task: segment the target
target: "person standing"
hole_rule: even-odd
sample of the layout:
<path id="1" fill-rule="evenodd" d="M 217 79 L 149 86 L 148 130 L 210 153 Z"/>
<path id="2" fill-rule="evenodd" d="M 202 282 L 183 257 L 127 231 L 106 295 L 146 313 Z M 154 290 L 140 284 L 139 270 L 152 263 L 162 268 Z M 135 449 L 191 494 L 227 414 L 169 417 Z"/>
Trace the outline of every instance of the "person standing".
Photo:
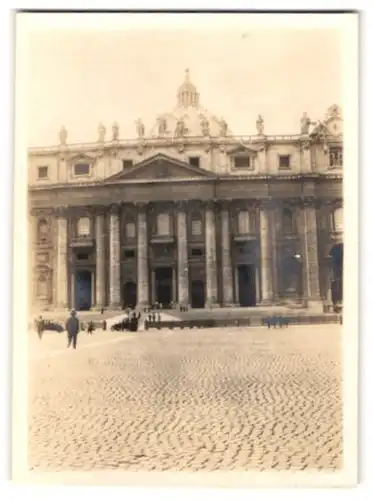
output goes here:
<path id="1" fill-rule="evenodd" d="M 90 335 L 92 335 L 94 330 L 94 325 L 92 321 L 89 321 L 87 329 L 87 333 Z"/>
<path id="2" fill-rule="evenodd" d="M 44 327 L 44 322 L 42 316 L 40 316 L 38 320 L 36 322 L 37 331 L 39 339 L 41 340 L 43 335 Z"/>
<path id="3" fill-rule="evenodd" d="M 72 343 L 74 349 L 76 349 L 77 342 L 77 338 L 80 328 L 79 321 L 77 317 L 76 316 L 76 311 L 72 309 L 71 314 L 66 323 L 66 328 L 68 336 L 68 343 L 67 347 L 69 348 Z"/>

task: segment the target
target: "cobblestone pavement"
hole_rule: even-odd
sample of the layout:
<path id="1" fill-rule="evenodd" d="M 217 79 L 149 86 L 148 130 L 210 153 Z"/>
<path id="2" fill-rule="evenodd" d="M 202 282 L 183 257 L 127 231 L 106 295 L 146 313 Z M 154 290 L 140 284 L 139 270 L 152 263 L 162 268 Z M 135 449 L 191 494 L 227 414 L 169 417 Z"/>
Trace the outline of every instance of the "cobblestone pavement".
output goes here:
<path id="1" fill-rule="evenodd" d="M 322 326 L 296 326 L 281 330 L 254 328 L 159 331 L 132 333 L 95 332 L 93 336 L 81 333 L 76 351 L 66 348 L 65 334 L 47 333 L 41 343 L 33 335 L 30 343 L 29 446 L 29 466 L 35 470 L 90 470 L 100 468 L 130 470 L 188 470 L 313 469 L 334 470 L 342 466 L 340 327 L 335 325 Z"/>

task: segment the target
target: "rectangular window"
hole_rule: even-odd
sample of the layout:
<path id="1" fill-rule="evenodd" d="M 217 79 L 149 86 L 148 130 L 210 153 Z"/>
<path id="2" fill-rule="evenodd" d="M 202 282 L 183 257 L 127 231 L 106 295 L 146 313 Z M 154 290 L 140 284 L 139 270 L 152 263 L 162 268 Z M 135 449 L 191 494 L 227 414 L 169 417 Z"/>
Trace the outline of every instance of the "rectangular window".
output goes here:
<path id="1" fill-rule="evenodd" d="M 122 169 L 125 170 L 133 167 L 133 160 L 124 159 L 123 161 L 122 159 Z"/>
<path id="2" fill-rule="evenodd" d="M 279 169 L 290 169 L 290 155 L 280 155 L 279 158 Z"/>
<path id="3" fill-rule="evenodd" d="M 90 165 L 88 164 L 79 163 L 74 165 L 74 175 L 76 176 L 80 176 L 89 175 L 90 171 Z"/>
<path id="4" fill-rule="evenodd" d="M 239 234 L 244 235 L 249 234 L 250 230 L 250 221 L 249 212 L 246 210 L 241 210 L 238 214 L 238 230 Z"/>
<path id="5" fill-rule="evenodd" d="M 242 168 L 247 169 L 251 168 L 251 160 L 250 156 L 245 155 L 241 155 L 239 156 L 235 156 L 234 159 L 234 167 L 237 168 Z"/>
<path id="6" fill-rule="evenodd" d="M 39 166 L 38 169 L 38 179 L 47 179 L 48 177 L 48 166 Z"/>
<path id="7" fill-rule="evenodd" d="M 202 221 L 197 219 L 193 220 L 192 221 L 192 228 L 191 228 L 193 237 L 194 236 L 200 236 L 202 233 Z"/>
<path id="8" fill-rule="evenodd" d="M 124 258 L 127 259 L 131 259 L 135 258 L 135 250 L 131 249 L 132 250 L 125 250 L 124 253 Z"/>
<path id="9" fill-rule="evenodd" d="M 343 164 L 343 152 L 341 147 L 332 147 L 330 148 L 329 149 L 329 165 L 331 168 L 336 167 L 341 167 Z"/>
<path id="10" fill-rule="evenodd" d="M 191 252 L 192 257 L 197 257 L 197 256 L 199 257 L 204 255 L 203 249 L 201 248 L 193 248 L 192 247 Z"/>
<path id="11" fill-rule="evenodd" d="M 90 235 L 90 218 L 88 217 L 80 217 L 77 222 L 77 235 L 80 237 L 85 237 Z"/>
<path id="12" fill-rule="evenodd" d="M 130 239 L 134 239 L 136 235 L 136 228 L 135 223 L 132 222 L 128 222 L 125 228 L 126 238 Z"/>
<path id="13" fill-rule="evenodd" d="M 170 214 L 166 213 L 162 213 L 157 215 L 157 235 L 160 236 L 170 236 L 171 234 L 171 223 Z"/>
<path id="14" fill-rule="evenodd" d="M 194 166 L 199 167 L 200 165 L 200 157 L 196 156 L 197 157 L 189 157 L 189 163 Z"/>

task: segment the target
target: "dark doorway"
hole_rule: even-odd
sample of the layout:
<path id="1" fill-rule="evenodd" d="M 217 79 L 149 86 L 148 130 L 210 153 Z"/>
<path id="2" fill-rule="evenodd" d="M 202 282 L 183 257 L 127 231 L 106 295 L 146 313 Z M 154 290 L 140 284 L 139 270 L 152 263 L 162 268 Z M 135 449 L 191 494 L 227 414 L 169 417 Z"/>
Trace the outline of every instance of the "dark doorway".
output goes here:
<path id="1" fill-rule="evenodd" d="M 203 281 L 197 280 L 191 282 L 191 307 L 194 308 L 204 308 L 205 302 L 205 285 Z"/>
<path id="2" fill-rule="evenodd" d="M 333 303 L 342 302 L 343 298 L 343 244 L 337 244 L 331 249 L 330 253 L 332 265 L 332 285 L 331 283 L 332 299 Z"/>
<path id="3" fill-rule="evenodd" d="M 86 270 L 81 270 L 75 272 L 75 309 L 81 311 L 86 310 L 90 310 L 92 306 L 92 289 L 91 272 Z"/>
<path id="4" fill-rule="evenodd" d="M 173 271 L 172 267 L 164 267 L 155 269 L 155 285 L 156 301 L 161 304 L 166 308 L 169 307 L 172 301 L 172 283 Z"/>
<path id="5" fill-rule="evenodd" d="M 137 288 L 135 283 L 133 282 L 127 282 L 123 285 L 122 294 L 122 300 L 124 308 L 129 307 L 133 308 L 136 306 L 137 302 Z"/>
<path id="6" fill-rule="evenodd" d="M 255 265 L 239 265 L 238 268 L 238 299 L 240 306 L 245 307 L 252 307 L 256 305 L 256 294 L 255 271 Z"/>

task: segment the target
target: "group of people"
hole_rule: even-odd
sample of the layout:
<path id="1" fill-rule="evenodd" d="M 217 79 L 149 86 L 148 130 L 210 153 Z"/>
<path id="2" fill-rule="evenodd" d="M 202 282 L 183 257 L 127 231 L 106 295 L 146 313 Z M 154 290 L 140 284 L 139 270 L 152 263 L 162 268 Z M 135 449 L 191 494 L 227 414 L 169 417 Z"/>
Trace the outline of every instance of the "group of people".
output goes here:
<path id="1" fill-rule="evenodd" d="M 68 348 L 72 345 L 74 349 L 76 349 L 78 332 L 85 331 L 85 326 L 77 317 L 76 311 L 72 309 L 70 316 L 67 320 L 65 324 L 65 329 L 67 333 L 68 339 Z M 63 332 L 63 327 L 46 320 L 45 321 L 41 315 L 35 322 L 37 334 L 41 341 L 45 330 L 52 327 L 49 325 L 55 326 L 59 326 L 58 330 Z M 87 334 L 92 335 L 95 329 L 94 321 L 88 321 L 86 328 Z M 104 330 L 106 325 L 106 321 L 104 321 Z"/>
<path id="2" fill-rule="evenodd" d="M 152 303 L 150 306 L 145 308 L 144 311 L 146 313 L 150 313 L 154 310 L 163 310 L 168 309 L 177 310 L 177 308 L 180 312 L 184 312 L 188 311 L 188 307 L 177 303 L 176 302 L 172 302 L 168 304 L 164 304 L 156 301 L 156 302 Z"/>
<path id="3" fill-rule="evenodd" d="M 161 320 L 161 315 L 160 313 L 150 312 L 147 317 L 146 320 L 149 322 L 156 322 L 156 321 L 160 322 Z"/>

